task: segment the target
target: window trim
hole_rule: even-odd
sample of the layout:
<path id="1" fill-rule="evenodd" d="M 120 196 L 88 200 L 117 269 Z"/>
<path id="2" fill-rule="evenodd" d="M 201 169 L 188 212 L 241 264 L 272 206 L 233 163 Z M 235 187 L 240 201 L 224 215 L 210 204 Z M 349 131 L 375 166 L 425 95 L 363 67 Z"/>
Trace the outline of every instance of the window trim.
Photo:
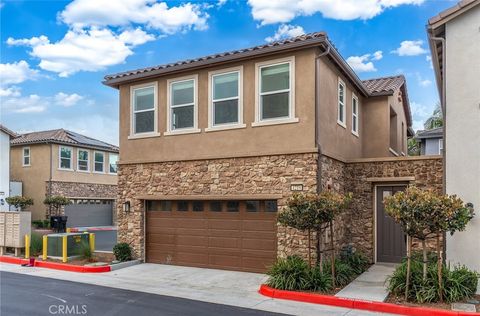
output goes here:
<path id="1" fill-rule="evenodd" d="M 438 139 L 438 155 L 443 155 L 444 145 L 443 138 L 444 137 Z"/>
<path id="2" fill-rule="evenodd" d="M 278 124 L 295 123 L 300 120 L 295 116 L 295 56 L 291 56 L 283 58 L 270 60 L 262 62 L 255 63 L 255 121 L 251 125 L 252 127 Z M 289 63 L 289 72 L 290 76 L 289 89 L 280 90 L 276 91 L 276 93 L 289 91 L 289 116 L 287 117 L 267 119 L 261 119 L 260 110 L 260 102 L 261 92 L 260 86 L 261 80 L 260 76 L 262 68 L 279 65 Z"/>
<path id="3" fill-rule="evenodd" d="M 89 173 L 90 171 L 90 150 L 81 148 L 77 148 L 77 155 L 76 159 L 77 163 L 77 169 L 75 169 L 79 172 Z M 79 153 L 81 151 L 86 151 L 87 153 L 87 170 L 80 170 L 79 161 L 80 161 L 79 156 L 80 156 Z"/>
<path id="4" fill-rule="evenodd" d="M 30 146 L 25 146 L 23 147 L 22 148 L 22 167 L 27 167 L 31 166 L 31 151 Z M 25 156 L 25 149 L 28 149 L 28 156 Z M 25 158 L 28 157 L 28 164 L 25 164 Z"/>
<path id="5" fill-rule="evenodd" d="M 135 85 L 130 87 L 130 132 L 129 139 L 142 138 L 161 136 L 158 130 L 158 82 L 156 81 L 146 83 L 137 85 Z M 135 133 L 135 128 L 134 124 L 135 124 L 134 114 L 139 112 L 146 111 L 151 111 L 149 110 L 143 110 L 135 112 L 134 109 L 134 99 L 135 95 L 134 94 L 135 90 L 146 89 L 145 88 L 154 87 L 154 130 L 151 132 Z"/>
<path id="6" fill-rule="evenodd" d="M 230 129 L 245 128 L 247 124 L 244 124 L 243 96 L 243 64 L 242 66 L 227 68 L 209 72 L 208 77 L 208 126 L 205 130 L 206 132 L 211 131 L 223 130 Z M 230 74 L 232 73 L 238 73 L 238 115 L 238 122 L 230 123 L 219 124 L 215 125 L 214 122 L 213 90 L 214 86 L 213 81 L 214 76 Z M 224 100 L 235 99 L 233 98 L 221 99 Z"/>
<path id="7" fill-rule="evenodd" d="M 94 151 L 93 158 L 93 173 L 101 174 L 105 174 L 105 152 L 101 151 Z M 96 171 L 95 166 L 96 162 L 95 157 L 96 153 L 101 153 L 103 155 L 102 164 L 102 171 Z"/>
<path id="8" fill-rule="evenodd" d="M 359 137 L 359 118 L 360 106 L 358 97 L 352 92 L 352 131 L 351 129 L 352 134 L 358 137 Z M 354 101 L 356 101 L 356 110 L 354 113 Z M 354 130 L 354 126 L 356 126 L 356 130 Z M 355 120 L 356 124 L 354 125 L 353 121 L 354 122 Z"/>
<path id="9" fill-rule="evenodd" d="M 166 115 L 167 117 L 167 121 L 166 132 L 164 132 L 164 135 L 174 135 L 183 134 L 200 133 L 201 131 L 198 127 L 198 73 L 193 75 L 173 78 L 167 80 L 167 111 Z M 172 129 L 171 125 L 172 121 L 171 115 L 172 113 L 172 107 L 171 103 L 172 99 L 172 95 L 171 90 L 174 83 L 189 81 L 194 80 L 193 88 L 194 92 L 193 100 L 194 112 L 193 123 L 193 127 L 184 128 L 176 129 Z M 190 105 L 191 104 L 185 104 L 173 106 L 173 108 L 178 107 Z"/>
<path id="10" fill-rule="evenodd" d="M 345 103 L 346 97 L 346 93 L 347 91 L 346 86 L 343 80 L 339 77 L 338 76 L 337 91 L 337 123 L 341 126 L 346 129 L 346 101 Z M 343 103 L 340 102 L 340 86 L 343 86 L 344 95 L 343 96 Z M 340 105 L 344 106 L 343 107 L 343 111 L 342 120 L 339 119 L 340 113 Z"/>
<path id="11" fill-rule="evenodd" d="M 118 173 L 118 169 L 117 170 L 117 172 L 113 173 L 114 172 L 110 172 L 110 159 L 111 155 L 116 155 L 117 157 L 117 169 L 118 167 L 119 155 L 118 153 L 108 153 L 108 174 L 115 175 L 119 174 Z"/>
<path id="12" fill-rule="evenodd" d="M 70 146 L 65 146 L 61 145 L 59 146 L 58 159 L 58 168 L 59 170 L 68 171 L 74 171 L 72 161 L 74 157 L 73 156 L 73 148 Z M 71 154 L 70 161 L 70 168 L 62 168 L 61 165 L 61 161 L 62 157 L 61 156 L 61 152 L 62 148 L 66 148 L 70 150 Z M 66 159 L 68 158 L 63 158 Z"/>

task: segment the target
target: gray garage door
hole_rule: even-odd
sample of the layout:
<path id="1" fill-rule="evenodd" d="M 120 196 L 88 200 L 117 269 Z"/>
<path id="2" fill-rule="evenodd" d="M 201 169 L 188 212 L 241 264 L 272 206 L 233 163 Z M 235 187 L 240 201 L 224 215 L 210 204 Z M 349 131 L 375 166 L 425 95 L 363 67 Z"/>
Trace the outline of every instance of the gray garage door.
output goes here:
<path id="1" fill-rule="evenodd" d="M 113 223 L 112 213 L 113 214 L 113 200 L 73 200 L 73 204 L 67 205 L 65 208 L 65 215 L 68 216 L 67 227 L 80 227 L 103 226 L 111 226 Z"/>

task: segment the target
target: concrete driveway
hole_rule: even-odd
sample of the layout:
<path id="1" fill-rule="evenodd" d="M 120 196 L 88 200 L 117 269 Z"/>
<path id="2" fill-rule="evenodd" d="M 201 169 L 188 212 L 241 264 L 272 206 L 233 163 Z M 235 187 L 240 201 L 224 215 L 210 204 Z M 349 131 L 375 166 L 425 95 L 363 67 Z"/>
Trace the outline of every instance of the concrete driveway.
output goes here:
<path id="1" fill-rule="evenodd" d="M 169 296 L 227 305 L 235 306 L 280 313 L 309 316 L 336 315 L 379 315 L 381 314 L 342 308 L 283 300 L 272 299 L 258 294 L 259 285 L 266 280 L 266 276 L 262 274 L 176 266 L 153 264 L 142 264 L 106 273 L 89 274 L 85 273 L 78 273 L 38 268 L 30 268 L 7 264 L 0 264 L 0 270 L 37 276 L 105 286 L 109 287 Z"/>

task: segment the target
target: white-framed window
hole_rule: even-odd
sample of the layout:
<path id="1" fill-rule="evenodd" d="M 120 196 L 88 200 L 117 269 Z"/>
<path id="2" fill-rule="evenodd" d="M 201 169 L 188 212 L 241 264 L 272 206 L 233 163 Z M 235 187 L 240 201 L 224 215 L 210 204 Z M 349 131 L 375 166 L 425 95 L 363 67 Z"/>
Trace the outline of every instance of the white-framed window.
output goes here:
<path id="1" fill-rule="evenodd" d="M 444 145 L 443 138 L 441 138 L 437 141 L 439 142 L 438 146 L 439 150 L 439 155 L 442 155 L 443 153 L 443 149 Z"/>
<path id="2" fill-rule="evenodd" d="M 197 90 L 198 75 L 193 76 L 172 79 L 167 81 L 168 90 L 167 95 L 168 110 L 167 119 L 167 134 L 199 132 L 198 127 Z"/>
<path id="3" fill-rule="evenodd" d="M 295 67 L 295 60 L 293 56 L 291 57 L 268 61 L 256 64 L 256 101 L 255 122 L 252 126 L 264 125 L 269 124 L 286 123 L 299 122 L 295 115 L 294 97 L 295 89 L 295 75 L 294 71 Z"/>
<path id="4" fill-rule="evenodd" d="M 352 92 L 352 133 L 357 136 L 359 136 L 359 102 L 358 97 L 354 94 Z"/>
<path id="5" fill-rule="evenodd" d="M 209 115 L 208 119 L 209 123 L 209 127 L 206 131 L 213 130 L 235 128 L 241 128 L 246 126 L 243 123 L 243 66 L 240 67 L 232 68 L 211 72 L 209 74 Z"/>
<path id="6" fill-rule="evenodd" d="M 337 119 L 337 123 L 343 127 L 346 128 L 346 108 L 345 104 L 346 96 L 346 87 L 344 82 L 339 78 L 338 79 L 338 104 Z"/>
<path id="7" fill-rule="evenodd" d="M 78 149 L 77 152 L 77 170 L 80 171 L 86 172 L 90 171 L 89 156 L 89 151 L 84 149 Z"/>
<path id="8" fill-rule="evenodd" d="M 104 167 L 104 152 L 100 152 L 96 151 L 94 153 L 94 172 L 99 173 L 103 173 L 105 172 Z"/>
<path id="9" fill-rule="evenodd" d="M 31 156 L 30 147 L 23 147 L 22 150 L 22 166 L 30 166 L 31 162 Z"/>
<path id="10" fill-rule="evenodd" d="M 158 134 L 157 113 L 158 86 L 157 82 L 133 86 L 132 86 L 130 91 L 131 93 L 131 136 L 150 136 Z"/>
<path id="11" fill-rule="evenodd" d="M 110 153 L 109 156 L 109 173 L 113 174 L 117 174 L 117 170 L 118 154 Z"/>
<path id="12" fill-rule="evenodd" d="M 64 146 L 60 146 L 59 149 L 59 169 L 69 170 L 73 170 L 72 165 L 72 148 L 70 147 Z"/>

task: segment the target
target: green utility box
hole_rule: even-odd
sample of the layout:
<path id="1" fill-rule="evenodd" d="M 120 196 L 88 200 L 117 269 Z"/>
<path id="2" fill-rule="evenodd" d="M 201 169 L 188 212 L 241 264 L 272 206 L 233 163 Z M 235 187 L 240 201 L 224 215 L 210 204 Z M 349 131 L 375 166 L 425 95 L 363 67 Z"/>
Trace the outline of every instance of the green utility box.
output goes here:
<path id="1" fill-rule="evenodd" d="M 89 233 L 60 233 L 56 234 L 51 234 L 47 235 L 47 257 L 62 257 L 63 237 L 66 236 L 67 238 L 67 257 L 71 257 L 75 256 L 80 255 L 80 248 L 83 243 L 89 244 Z"/>

